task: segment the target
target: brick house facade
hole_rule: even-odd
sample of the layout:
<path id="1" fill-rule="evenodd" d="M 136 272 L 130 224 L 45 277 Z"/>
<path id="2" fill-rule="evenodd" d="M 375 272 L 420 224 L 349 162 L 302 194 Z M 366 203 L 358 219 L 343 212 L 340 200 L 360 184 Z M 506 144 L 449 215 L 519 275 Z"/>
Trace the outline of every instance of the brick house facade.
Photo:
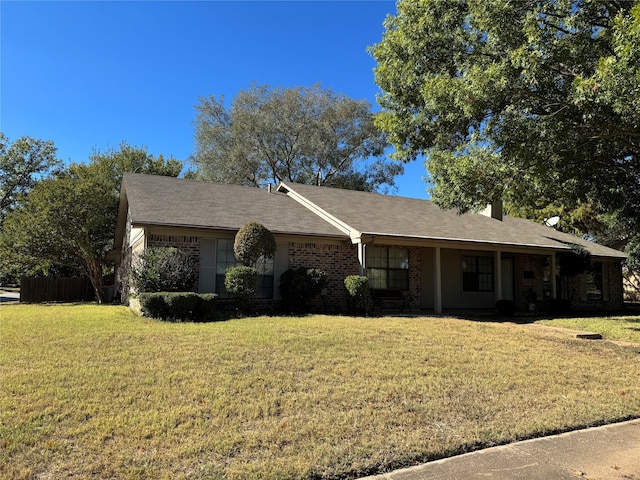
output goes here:
<path id="1" fill-rule="evenodd" d="M 249 221 L 259 221 L 275 235 L 278 248 L 274 262 L 273 291 L 260 302 L 274 309 L 278 303 L 279 276 L 287 269 L 305 266 L 322 269 L 328 274 L 329 285 L 313 305 L 317 311 L 344 311 L 346 304 L 344 280 L 348 275 L 365 274 L 370 277 L 375 300 L 382 297 L 390 310 L 409 308 L 414 312 L 440 313 L 457 309 L 491 309 L 502 299 L 511 300 L 520 311 L 549 309 L 555 300 L 566 299 L 576 309 L 620 309 L 623 304 L 621 253 L 522 219 L 486 217 L 482 215 L 440 211 L 427 201 L 305 185 L 281 184 L 276 192 L 252 188 L 128 173 L 123 180 L 115 246 L 121 251 L 118 271 L 123 297 L 128 295 L 127 272 L 136 255 L 149 247 L 172 246 L 189 253 L 199 266 L 195 291 L 213 291 L 222 280 L 215 246 L 224 238 L 227 247 L 240 227 Z M 556 256 L 568 253 L 575 242 L 590 252 L 594 269 L 574 278 L 563 278 Z M 389 251 L 389 266 L 381 264 L 380 252 Z"/>

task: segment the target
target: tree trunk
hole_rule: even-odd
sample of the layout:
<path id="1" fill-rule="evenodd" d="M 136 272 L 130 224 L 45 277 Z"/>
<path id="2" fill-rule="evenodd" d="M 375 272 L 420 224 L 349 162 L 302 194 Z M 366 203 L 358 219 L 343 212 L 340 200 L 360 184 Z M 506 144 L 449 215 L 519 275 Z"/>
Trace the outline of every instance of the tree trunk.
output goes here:
<path id="1" fill-rule="evenodd" d="M 100 304 L 104 303 L 105 297 L 103 287 L 103 277 L 102 266 L 98 260 L 94 258 L 85 258 L 85 263 L 87 274 L 90 280 L 95 292 L 97 302 Z"/>

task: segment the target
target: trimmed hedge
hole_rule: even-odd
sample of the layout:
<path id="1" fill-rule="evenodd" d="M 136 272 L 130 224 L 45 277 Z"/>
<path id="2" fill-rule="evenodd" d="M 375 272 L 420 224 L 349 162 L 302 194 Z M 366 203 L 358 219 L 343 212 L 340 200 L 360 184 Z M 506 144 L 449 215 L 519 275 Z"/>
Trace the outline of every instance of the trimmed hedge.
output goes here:
<path id="1" fill-rule="evenodd" d="M 280 278 L 280 292 L 282 300 L 282 306 L 284 311 L 298 313 L 306 313 L 310 308 L 311 301 L 320 294 L 328 282 L 328 277 L 327 273 L 320 269 L 304 267 L 300 267 L 284 271 Z"/>
<path id="2" fill-rule="evenodd" d="M 514 301 L 508 300 L 502 300 L 496 301 L 496 307 L 499 315 L 504 316 L 511 317 L 515 315 L 516 309 L 516 305 Z"/>
<path id="3" fill-rule="evenodd" d="M 216 308 L 217 294 L 199 294 L 192 292 L 145 292 L 138 295 L 142 312 L 146 316 L 171 321 L 191 321 L 195 322 L 212 321 L 216 319 Z"/>
<path id="4" fill-rule="evenodd" d="M 228 268 L 225 275 L 225 287 L 230 298 L 234 299 L 237 303 L 241 311 L 246 314 L 250 313 L 254 302 L 260 276 L 258 271 L 255 267 L 241 266 Z"/>

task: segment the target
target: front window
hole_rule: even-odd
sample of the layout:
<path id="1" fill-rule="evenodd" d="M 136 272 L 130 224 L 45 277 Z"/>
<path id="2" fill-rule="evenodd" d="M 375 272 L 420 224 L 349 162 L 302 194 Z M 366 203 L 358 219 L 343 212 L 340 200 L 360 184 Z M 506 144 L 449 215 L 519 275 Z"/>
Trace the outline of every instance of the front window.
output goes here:
<path id="1" fill-rule="evenodd" d="M 216 277 L 215 292 L 222 297 L 226 297 L 225 276 L 227 269 L 240 265 L 236 259 L 233 247 L 234 243 L 234 239 L 217 239 L 216 266 Z M 274 264 L 273 259 L 266 260 L 260 259 L 256 267 L 261 275 L 255 297 L 264 299 L 273 298 L 274 274 Z"/>
<path id="2" fill-rule="evenodd" d="M 468 292 L 490 292 L 494 290 L 494 262 L 492 257 L 486 256 L 462 256 L 462 263 L 463 291 Z"/>
<path id="3" fill-rule="evenodd" d="M 408 249 L 402 248 L 372 247 L 367 249 L 367 275 L 372 289 L 387 289 L 408 290 L 409 286 L 409 254 Z"/>

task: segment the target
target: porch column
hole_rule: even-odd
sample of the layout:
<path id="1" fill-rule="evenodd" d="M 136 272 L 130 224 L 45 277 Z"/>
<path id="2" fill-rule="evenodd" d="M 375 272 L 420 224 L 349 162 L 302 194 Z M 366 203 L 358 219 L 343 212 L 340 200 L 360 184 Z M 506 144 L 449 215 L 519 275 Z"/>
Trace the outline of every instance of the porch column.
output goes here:
<path id="1" fill-rule="evenodd" d="M 503 296 L 502 282 L 502 267 L 501 252 L 499 249 L 496 253 L 496 282 L 495 289 L 496 287 L 495 300 L 497 301 L 501 300 Z"/>
<path id="2" fill-rule="evenodd" d="M 551 298 L 553 299 L 557 299 L 556 286 L 556 253 L 552 251 L 550 261 L 551 290 L 552 288 Z"/>
<path id="3" fill-rule="evenodd" d="M 362 241 L 361 241 L 356 245 L 358 245 L 358 249 L 359 271 L 359 275 L 363 276 L 365 275 L 366 259 L 366 244 L 362 243 Z"/>
<path id="4" fill-rule="evenodd" d="M 434 314 L 442 314 L 442 283 L 441 260 L 441 251 L 440 247 L 435 247 L 434 250 Z"/>

